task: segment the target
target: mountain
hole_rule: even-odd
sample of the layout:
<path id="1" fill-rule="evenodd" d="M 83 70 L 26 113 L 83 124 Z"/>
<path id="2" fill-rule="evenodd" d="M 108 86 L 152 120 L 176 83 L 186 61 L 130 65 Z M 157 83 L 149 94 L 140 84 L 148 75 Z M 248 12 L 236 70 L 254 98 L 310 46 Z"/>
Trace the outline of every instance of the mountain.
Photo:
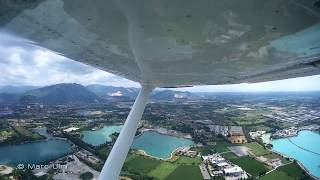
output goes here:
<path id="1" fill-rule="evenodd" d="M 0 86 L 0 93 L 4 93 L 17 94 L 21 94 L 26 92 L 27 91 L 38 88 L 40 87 L 34 86 L 13 86 L 9 85 L 7 86 Z"/>
<path id="2" fill-rule="evenodd" d="M 77 84 L 63 83 L 64 84 L 59 84 L 48 86 L 41 88 L 30 90 L 24 93 L 20 99 L 21 102 L 26 103 L 35 102 L 47 104 L 57 104 L 78 103 L 92 103 L 97 102 L 99 101 L 99 97 L 97 95 L 90 91 L 85 87 L 81 85 Z"/>
<path id="3" fill-rule="evenodd" d="M 85 87 L 97 95 L 103 98 L 117 97 L 119 98 L 124 97 L 131 98 L 129 99 L 134 99 L 137 95 L 139 92 L 139 88 L 135 88 L 131 87 L 129 88 L 121 87 L 107 86 L 95 84 L 96 85 L 89 85 Z"/>
<path id="4" fill-rule="evenodd" d="M 0 104 L 25 103 L 33 103 L 56 104 L 81 103 L 107 102 L 128 101 L 133 101 L 139 93 L 139 88 L 131 88 L 109 86 L 99 85 L 97 84 L 93 85 L 89 85 L 85 87 L 78 84 L 65 83 L 63 84 L 59 84 L 38 88 L 34 86 L 7 86 L 1 89 L 6 93 L 0 93 Z M 157 89 L 152 92 L 150 99 L 154 101 L 169 101 L 183 99 L 193 99 L 198 97 L 198 96 L 189 92 L 176 91 L 170 90 L 159 90 Z M 8 93 L 7 91 L 12 92 Z"/>

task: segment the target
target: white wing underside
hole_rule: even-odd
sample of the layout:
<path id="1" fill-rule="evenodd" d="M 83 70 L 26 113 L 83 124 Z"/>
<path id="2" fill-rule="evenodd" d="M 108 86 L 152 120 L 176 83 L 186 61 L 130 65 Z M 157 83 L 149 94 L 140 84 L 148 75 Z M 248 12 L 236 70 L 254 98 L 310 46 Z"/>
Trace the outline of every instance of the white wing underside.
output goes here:
<path id="1" fill-rule="evenodd" d="M 320 15 L 319 2 L 312 0 L 244 0 L 240 1 L 228 0 L 221 1 L 215 0 L 119 0 L 50 0 L 18 1 L 2 0 L 0 4 L 0 25 L 1 31 L 31 40 L 26 42 L 49 49 L 66 57 L 124 77 L 138 82 L 151 84 L 158 87 L 228 84 L 247 82 L 258 82 L 320 74 Z"/>

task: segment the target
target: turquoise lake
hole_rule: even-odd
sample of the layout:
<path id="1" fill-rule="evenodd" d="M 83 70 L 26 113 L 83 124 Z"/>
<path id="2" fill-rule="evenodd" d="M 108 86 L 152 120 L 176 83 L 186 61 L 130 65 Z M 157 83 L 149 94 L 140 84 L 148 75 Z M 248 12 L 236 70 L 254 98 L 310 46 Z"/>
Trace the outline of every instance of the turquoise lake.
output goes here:
<path id="1" fill-rule="evenodd" d="M 320 150 L 320 134 L 315 132 L 309 131 L 300 131 L 298 135 L 299 136 L 294 137 L 278 139 L 276 140 L 272 140 L 273 150 L 276 151 L 293 158 L 297 160 L 303 164 L 308 170 L 310 173 L 319 178 L 320 178 L 320 154 L 319 156 Z M 303 149 L 299 148 L 298 146 L 305 148 Z M 290 138 L 292 142 L 289 141 Z"/>
<path id="2" fill-rule="evenodd" d="M 57 139 L 47 134 L 45 129 L 36 129 L 35 131 L 40 133 L 40 134 L 44 135 L 49 138 L 46 140 L 35 142 L 17 145 L 12 145 L 4 146 L 0 147 L 0 164 L 4 164 L 16 166 L 18 164 L 25 164 L 29 163 L 31 164 L 35 163 L 39 163 L 50 160 L 53 160 L 59 157 L 67 154 L 71 152 L 71 147 L 69 142 L 65 140 Z"/>
<path id="3" fill-rule="evenodd" d="M 97 130 L 91 131 L 92 130 L 87 131 L 83 131 L 82 134 L 83 135 L 82 140 L 87 143 L 96 146 L 106 143 L 107 141 L 109 142 L 112 140 L 110 136 L 112 133 L 116 132 L 120 132 L 122 126 L 118 125 L 109 125 L 111 126 L 106 125 L 102 128 Z"/>
<path id="4" fill-rule="evenodd" d="M 147 131 L 138 137 L 134 139 L 132 146 L 133 149 L 144 150 L 148 154 L 152 156 L 164 159 L 170 158 L 171 152 L 179 147 L 188 146 L 193 146 L 193 141 L 184 138 L 180 138 L 172 136 L 166 135 L 161 134 L 154 131 Z M 86 131 L 82 132 L 83 136 L 82 140 L 87 143 L 92 145 L 97 146 L 106 142 L 107 141 L 111 141 L 110 135 L 115 132 L 120 132 L 122 126 L 115 125 L 111 126 L 106 125 L 101 129 L 93 131 Z"/>
<path id="5" fill-rule="evenodd" d="M 165 159 L 167 159 L 171 157 L 171 153 L 176 149 L 179 147 L 184 147 L 188 146 L 189 147 L 193 145 L 193 141 L 184 138 L 180 138 L 172 136 L 161 134 L 154 131 L 148 131 L 146 132 L 145 132 L 140 136 L 136 138 L 135 139 L 132 145 L 132 148 L 135 149 L 143 150 L 149 155 L 160 158 Z"/>

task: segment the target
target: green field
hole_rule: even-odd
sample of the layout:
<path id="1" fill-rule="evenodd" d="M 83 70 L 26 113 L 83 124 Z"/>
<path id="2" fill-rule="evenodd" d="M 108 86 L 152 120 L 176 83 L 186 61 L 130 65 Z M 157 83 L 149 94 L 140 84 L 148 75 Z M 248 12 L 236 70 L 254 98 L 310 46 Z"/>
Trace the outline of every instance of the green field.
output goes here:
<path id="1" fill-rule="evenodd" d="M 244 116 L 238 117 L 234 117 L 233 120 L 238 125 L 251 125 L 258 124 L 262 123 L 266 121 L 262 115 L 256 112 L 247 112 L 249 113 L 245 113 Z"/>
<path id="2" fill-rule="evenodd" d="M 203 147 L 194 147 L 191 149 L 201 153 L 201 155 L 206 155 L 215 153 L 215 152 L 212 146 L 207 146 Z"/>
<path id="3" fill-rule="evenodd" d="M 106 160 L 110 152 L 110 148 L 104 147 L 100 149 L 99 148 L 98 153 L 99 157 L 105 160 Z"/>
<path id="4" fill-rule="evenodd" d="M 285 173 L 280 171 L 274 170 L 276 171 L 273 171 L 270 173 L 258 179 L 261 180 L 293 180 L 295 179 L 289 176 Z"/>
<path id="5" fill-rule="evenodd" d="M 228 144 L 224 142 L 221 142 L 213 146 L 213 148 L 215 151 L 215 152 L 219 153 L 223 152 L 230 151 L 228 148 Z"/>
<path id="6" fill-rule="evenodd" d="M 154 177 L 158 179 L 164 179 L 170 174 L 178 167 L 177 165 L 170 162 L 163 162 L 154 169 L 148 173 L 148 176 Z"/>
<path id="7" fill-rule="evenodd" d="M 284 166 L 279 167 L 277 170 L 281 171 L 287 174 L 288 176 L 298 178 L 299 176 L 301 180 L 303 176 L 304 177 L 305 177 L 305 173 L 304 172 L 297 164 L 291 163 L 289 164 L 288 164 Z"/>
<path id="8" fill-rule="evenodd" d="M 193 158 L 183 156 L 181 157 L 175 162 L 173 163 L 177 164 L 192 165 L 198 165 L 202 162 L 201 158 L 197 157 Z"/>
<path id="9" fill-rule="evenodd" d="M 238 156 L 232 152 L 227 152 L 229 153 L 225 153 L 221 154 L 224 158 L 229 159 L 233 159 L 238 158 Z"/>
<path id="10" fill-rule="evenodd" d="M 246 156 L 247 157 L 243 157 L 234 159 L 230 159 L 233 163 L 238 165 L 242 168 L 247 172 L 253 176 L 255 177 L 260 175 L 261 174 L 266 172 L 267 170 L 267 168 L 261 163 L 253 158 Z"/>
<path id="11" fill-rule="evenodd" d="M 172 173 L 165 178 L 165 180 L 200 180 L 202 179 L 202 175 L 200 171 L 199 166 L 189 165 L 179 165 Z"/>
<path id="12" fill-rule="evenodd" d="M 201 153 L 202 155 L 206 155 L 215 153 L 219 153 L 223 152 L 230 151 L 228 148 L 228 144 L 229 145 L 225 140 L 218 140 L 216 145 L 212 145 L 201 147 L 196 147 L 192 148 L 192 149 Z"/>
<path id="13" fill-rule="evenodd" d="M 251 150 L 256 156 L 260 156 L 264 155 L 269 154 L 272 152 L 268 150 L 263 147 L 263 146 L 256 142 L 250 142 L 252 143 L 248 143 L 244 145 L 246 146 L 251 149 Z"/>
<path id="14" fill-rule="evenodd" d="M 179 157 L 179 159 L 174 162 L 170 162 L 151 158 L 139 155 L 134 154 L 130 154 L 127 158 L 124 167 L 122 171 L 122 175 L 128 177 L 135 179 L 153 178 L 161 180 L 166 179 L 176 179 L 179 177 L 183 179 L 188 179 L 188 178 L 197 180 L 202 178 L 201 171 L 200 173 L 199 164 L 203 161 L 198 157 L 192 158 L 183 156 Z"/>
<path id="15" fill-rule="evenodd" d="M 131 157 L 129 157 L 125 163 L 124 168 L 128 171 L 133 172 L 137 172 L 143 174 L 147 174 L 152 170 L 156 168 L 157 166 L 161 164 L 161 162 L 160 160 L 156 160 L 148 158 L 143 156 L 135 155 L 131 155 Z"/>
<path id="16" fill-rule="evenodd" d="M 281 156 L 275 153 L 271 153 L 269 154 L 264 155 L 262 156 L 268 159 L 270 159 L 283 158 Z"/>

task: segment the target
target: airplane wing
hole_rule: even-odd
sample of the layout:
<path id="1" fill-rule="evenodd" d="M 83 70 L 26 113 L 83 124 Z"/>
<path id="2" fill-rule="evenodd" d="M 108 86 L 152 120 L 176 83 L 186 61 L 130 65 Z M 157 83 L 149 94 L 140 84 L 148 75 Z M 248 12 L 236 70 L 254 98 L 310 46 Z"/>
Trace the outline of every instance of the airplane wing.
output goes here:
<path id="1" fill-rule="evenodd" d="M 152 84 L 158 87 L 197 85 L 229 84 L 247 82 L 258 82 L 320 74 L 320 0 L 244 0 L 240 1 L 228 0 L 221 1 L 215 0 L 141 0 L 137 1 L 127 0 L 45 0 L 19 1 L 1 0 L 0 5 L 0 31 L 28 39 L 28 43 L 46 48 L 71 59 L 81 62 L 135 81 Z"/>

